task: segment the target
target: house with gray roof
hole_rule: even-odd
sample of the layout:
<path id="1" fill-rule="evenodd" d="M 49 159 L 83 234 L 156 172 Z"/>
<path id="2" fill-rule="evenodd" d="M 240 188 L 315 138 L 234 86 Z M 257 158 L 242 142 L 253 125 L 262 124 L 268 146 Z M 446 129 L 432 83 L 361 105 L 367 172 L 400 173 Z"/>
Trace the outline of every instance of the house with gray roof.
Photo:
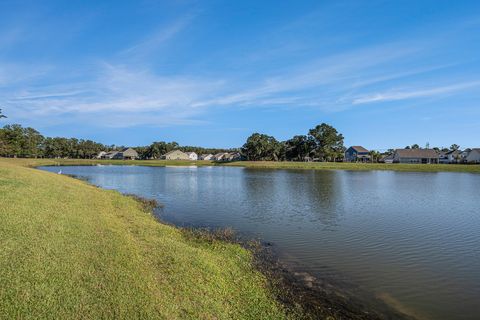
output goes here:
<path id="1" fill-rule="evenodd" d="M 104 153 L 101 155 L 101 159 L 113 159 L 115 156 L 119 151 L 114 150 L 116 151 L 111 151 Z"/>
<path id="2" fill-rule="evenodd" d="M 394 153 L 393 162 L 396 163 L 407 163 L 428 164 L 433 164 L 439 162 L 439 155 L 435 150 L 431 149 L 396 149 Z"/>
<path id="3" fill-rule="evenodd" d="M 480 163 L 480 148 L 472 148 L 468 154 L 465 158 L 465 162 L 468 163 Z"/>
<path id="4" fill-rule="evenodd" d="M 348 162 L 366 162 L 370 161 L 370 157 L 369 152 L 368 150 L 361 146 L 351 146 L 345 151 L 344 160 Z"/>
<path id="5" fill-rule="evenodd" d="M 132 148 L 125 148 L 120 151 L 115 153 L 113 157 L 113 159 L 124 160 L 134 160 L 139 158 L 137 151 Z"/>

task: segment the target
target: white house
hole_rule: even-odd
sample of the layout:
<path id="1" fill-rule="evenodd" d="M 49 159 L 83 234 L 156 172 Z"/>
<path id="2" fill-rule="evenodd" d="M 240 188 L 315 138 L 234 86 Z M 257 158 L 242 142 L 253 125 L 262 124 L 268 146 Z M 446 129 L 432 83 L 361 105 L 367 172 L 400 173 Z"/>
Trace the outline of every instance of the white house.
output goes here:
<path id="1" fill-rule="evenodd" d="M 219 161 L 225 160 L 224 159 L 224 158 L 227 154 L 228 156 L 228 153 L 218 153 L 214 155 L 212 160 Z"/>
<path id="2" fill-rule="evenodd" d="M 186 152 L 186 153 L 188 156 L 189 160 L 193 160 L 194 161 L 198 160 L 198 155 L 194 152 Z"/>
<path id="3" fill-rule="evenodd" d="M 447 163 L 456 163 L 460 162 L 461 158 L 461 151 L 457 150 L 453 150 L 446 153 L 445 154 L 447 158 Z"/>
<path id="4" fill-rule="evenodd" d="M 480 163 L 480 148 L 472 148 L 468 154 L 465 159 L 467 163 Z"/>
<path id="5" fill-rule="evenodd" d="M 201 160 L 213 160 L 213 157 L 215 157 L 211 154 L 203 154 L 198 158 Z"/>
<path id="6" fill-rule="evenodd" d="M 99 152 L 99 153 L 96 157 L 97 159 L 101 159 L 104 158 L 107 153 L 104 151 L 103 151 Z"/>

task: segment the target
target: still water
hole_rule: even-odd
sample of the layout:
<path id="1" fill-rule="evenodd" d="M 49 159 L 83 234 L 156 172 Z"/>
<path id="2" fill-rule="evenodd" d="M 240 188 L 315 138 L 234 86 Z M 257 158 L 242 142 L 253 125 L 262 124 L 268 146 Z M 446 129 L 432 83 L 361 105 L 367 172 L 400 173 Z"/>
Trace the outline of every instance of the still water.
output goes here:
<path id="1" fill-rule="evenodd" d="M 164 221 L 185 226 L 232 227 L 239 232 L 274 243 L 282 260 L 319 277 L 342 277 L 369 291 L 400 309 L 422 319 L 480 319 L 480 175 L 461 173 L 415 173 L 384 171 L 349 171 L 267 170 L 225 167 L 152 167 L 130 166 L 94 166 L 90 167 L 62 167 L 63 173 L 80 176 L 101 187 L 156 199 L 166 206 L 158 213 Z M 41 169 L 57 172 L 59 168 L 45 167 Z"/>

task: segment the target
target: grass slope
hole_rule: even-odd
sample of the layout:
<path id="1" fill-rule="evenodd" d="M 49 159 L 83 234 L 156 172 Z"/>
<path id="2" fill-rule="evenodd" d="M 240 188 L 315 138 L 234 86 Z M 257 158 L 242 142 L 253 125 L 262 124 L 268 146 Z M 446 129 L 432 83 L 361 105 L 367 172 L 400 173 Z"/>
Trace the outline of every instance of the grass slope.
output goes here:
<path id="1" fill-rule="evenodd" d="M 93 165 L 97 164 L 157 166 L 212 166 L 216 165 L 227 166 L 234 166 L 250 168 L 281 169 L 300 169 L 323 170 L 353 170 L 357 171 L 374 170 L 386 170 L 412 172 L 457 172 L 480 173 L 480 165 L 438 164 L 394 164 L 372 163 L 309 162 L 292 162 L 254 161 L 243 161 L 220 163 L 209 161 L 158 160 L 138 160 L 134 161 L 128 160 L 100 160 L 78 159 L 3 159 L 3 161 L 26 166 L 55 165 Z"/>
<path id="2" fill-rule="evenodd" d="M 253 269 L 251 253 L 237 245 L 219 241 L 207 242 L 187 236 L 179 229 L 157 222 L 151 214 L 144 212 L 137 201 L 113 191 L 102 190 L 75 179 L 20 166 L 38 164 L 37 162 L 0 160 L 0 319 L 105 319 L 279 319 L 286 318 L 283 311 L 266 287 L 266 278 Z"/>

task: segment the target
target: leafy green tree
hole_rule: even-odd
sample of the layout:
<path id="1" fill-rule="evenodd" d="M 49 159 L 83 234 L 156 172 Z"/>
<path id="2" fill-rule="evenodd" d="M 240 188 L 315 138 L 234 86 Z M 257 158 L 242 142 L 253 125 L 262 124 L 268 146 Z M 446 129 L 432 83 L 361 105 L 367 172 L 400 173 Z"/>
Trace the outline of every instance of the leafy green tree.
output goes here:
<path id="1" fill-rule="evenodd" d="M 277 161 L 282 159 L 282 155 L 284 150 L 283 144 L 276 140 L 274 137 L 263 134 L 258 133 L 254 133 L 248 138 L 246 142 L 241 149 L 242 153 L 248 160 L 253 161 Z"/>
<path id="2" fill-rule="evenodd" d="M 147 149 L 144 155 L 144 158 L 149 159 L 157 159 L 161 157 L 163 155 L 175 149 L 179 148 L 179 146 L 177 142 L 172 142 L 168 143 L 163 141 L 159 142 L 153 142 Z"/>
<path id="3" fill-rule="evenodd" d="M 312 137 L 315 143 L 315 155 L 324 161 L 335 161 L 338 159 L 342 158 L 345 151 L 345 148 L 343 144 L 344 137 L 333 127 L 325 123 L 322 123 L 314 128 L 309 130 L 309 136 Z"/>
<path id="4" fill-rule="evenodd" d="M 420 146 L 417 144 L 413 144 L 411 147 L 411 149 L 420 149 Z"/>
<path id="5" fill-rule="evenodd" d="M 315 149 L 316 145 L 315 141 L 312 136 L 301 135 L 297 135 L 290 139 L 285 142 L 286 154 L 286 159 L 296 161 L 304 161 L 306 157 L 310 155 Z"/>
<path id="6" fill-rule="evenodd" d="M 17 157 L 22 155 L 22 146 L 24 145 L 24 141 L 23 130 L 22 126 L 17 124 L 7 125 L 3 127 L 3 140 L 5 145 L 4 152 L 3 156 L 10 156 Z"/>
<path id="7" fill-rule="evenodd" d="M 369 150 L 369 154 L 372 162 L 378 162 L 381 158 L 382 157 L 381 153 L 375 150 L 371 150 L 370 152 Z"/>
<path id="8" fill-rule="evenodd" d="M 21 156 L 26 157 L 31 157 L 36 158 L 42 156 L 43 152 L 42 151 L 42 146 L 44 138 L 38 131 L 32 128 L 24 128 L 23 131 L 22 152 Z"/>

